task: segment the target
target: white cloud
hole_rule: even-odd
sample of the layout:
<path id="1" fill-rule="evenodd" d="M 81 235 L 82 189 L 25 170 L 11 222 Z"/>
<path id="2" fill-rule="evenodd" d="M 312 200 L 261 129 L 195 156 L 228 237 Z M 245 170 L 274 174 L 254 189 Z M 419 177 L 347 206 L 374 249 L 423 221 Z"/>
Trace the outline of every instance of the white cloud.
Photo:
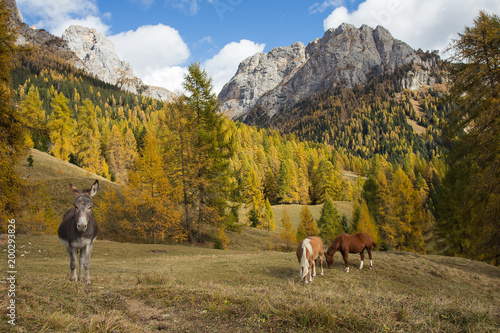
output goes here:
<path id="1" fill-rule="evenodd" d="M 266 44 L 260 44 L 244 39 L 239 42 L 232 42 L 224 46 L 218 54 L 204 63 L 204 66 L 207 73 L 213 80 L 214 88 L 215 92 L 218 94 L 223 87 L 225 83 L 227 83 L 236 72 L 240 62 L 246 58 L 264 50 Z"/>
<path id="2" fill-rule="evenodd" d="M 202 2 L 199 0 L 166 0 L 165 3 L 171 5 L 173 8 L 178 10 L 183 13 L 183 14 L 192 16 L 197 14 L 199 10 L 199 6 L 198 2 Z"/>
<path id="3" fill-rule="evenodd" d="M 161 24 L 149 25 L 142 26 L 133 31 L 129 31 L 110 36 L 109 39 L 114 43 L 116 51 L 120 58 L 130 63 L 132 66 L 136 75 L 141 78 L 151 77 L 164 77 L 165 73 L 168 72 L 167 68 L 181 64 L 189 58 L 190 53 L 187 46 L 176 29 Z"/>
<path id="4" fill-rule="evenodd" d="M 415 49 L 421 48 L 425 50 L 443 50 L 452 39 L 456 37 L 458 32 L 462 32 L 465 26 L 472 26 L 474 18 L 478 15 L 479 11 L 483 9 L 489 12 L 500 13 L 500 2 L 496 0 L 478 0 L 472 1 L 462 0 L 367 0 L 358 6 L 357 10 L 349 13 L 345 7 L 337 7 L 324 21 L 324 29 L 335 28 L 344 22 L 350 23 L 359 26 L 366 24 L 374 28 L 378 25 L 383 26 L 389 30 L 394 37 L 407 43 Z"/>
<path id="5" fill-rule="evenodd" d="M 321 13 L 327 10 L 328 8 L 333 7 L 338 7 L 344 4 L 344 0 L 326 0 L 328 1 L 324 1 L 321 3 L 314 3 L 313 5 L 309 7 L 309 13 L 313 14 L 320 13 Z"/>
<path id="6" fill-rule="evenodd" d="M 100 32 L 105 33 L 110 29 L 99 17 L 99 11 L 94 0 L 17 0 L 17 4 L 22 14 L 41 19 L 35 24 L 38 28 L 43 28 L 55 35 L 61 36 L 65 29 L 72 24 L 77 24 L 89 27 L 94 28 Z"/>
<path id="7" fill-rule="evenodd" d="M 172 66 L 170 67 L 165 67 L 157 69 L 153 71 L 149 74 L 143 77 L 143 82 L 149 85 L 163 87 L 177 94 L 182 92 L 182 84 L 184 80 L 184 77 L 188 72 L 186 67 L 176 66 Z"/>
<path id="8" fill-rule="evenodd" d="M 51 33 L 60 37 L 68 27 L 72 25 L 79 25 L 85 27 L 96 29 L 99 32 L 105 34 L 109 31 L 109 26 L 103 23 L 99 17 L 93 16 L 89 16 L 79 19 L 73 19 L 69 18 L 64 21 L 60 22 L 57 26 L 55 26 L 51 29 Z"/>

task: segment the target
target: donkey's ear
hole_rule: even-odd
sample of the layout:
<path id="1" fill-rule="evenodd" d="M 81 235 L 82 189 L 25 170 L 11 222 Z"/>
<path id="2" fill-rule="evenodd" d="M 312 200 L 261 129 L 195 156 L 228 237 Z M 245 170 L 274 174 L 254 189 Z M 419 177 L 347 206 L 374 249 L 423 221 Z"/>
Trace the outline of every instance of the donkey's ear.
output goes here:
<path id="1" fill-rule="evenodd" d="M 71 189 L 75 195 L 79 195 L 80 193 L 78 189 L 72 184 L 70 182 L 69 186 L 70 184 Z"/>
<path id="2" fill-rule="evenodd" d="M 99 187 L 99 183 L 97 179 L 92 186 L 90 190 L 90 196 L 93 197 L 94 197 L 97 192 Z"/>

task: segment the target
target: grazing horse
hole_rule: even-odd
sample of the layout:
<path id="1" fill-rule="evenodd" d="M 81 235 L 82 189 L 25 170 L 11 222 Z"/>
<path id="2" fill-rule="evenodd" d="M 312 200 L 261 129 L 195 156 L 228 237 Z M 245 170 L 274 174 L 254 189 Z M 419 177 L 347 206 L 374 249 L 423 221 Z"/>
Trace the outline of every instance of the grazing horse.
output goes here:
<path id="1" fill-rule="evenodd" d="M 337 250 L 341 251 L 345 265 L 345 270 L 348 274 L 349 268 L 348 253 L 360 253 L 361 263 L 359 268 L 360 270 L 363 268 L 364 260 L 364 249 L 366 249 L 368 253 L 370 261 L 370 269 L 374 268 L 373 267 L 372 255 L 371 251 L 372 247 L 376 245 L 373 240 L 368 234 L 364 233 L 358 233 L 353 235 L 349 235 L 345 233 L 342 233 L 333 240 L 329 246 L 327 250 L 326 257 L 328 268 L 331 268 L 334 261 L 334 255 Z"/>
<path id="2" fill-rule="evenodd" d="M 320 238 L 314 236 L 310 236 L 301 241 L 298 245 L 296 252 L 297 257 L 299 262 L 301 266 L 300 270 L 300 274 L 301 280 L 305 278 L 304 282 L 307 284 L 316 276 L 316 265 L 315 261 L 318 259 L 320 260 L 321 268 L 321 275 L 323 275 L 323 259 L 324 253 L 323 248 L 323 244 Z M 310 268 L 312 264 L 312 270 Z"/>
<path id="3" fill-rule="evenodd" d="M 74 186 L 70 184 L 72 190 L 76 197 L 73 208 L 69 209 L 65 214 L 58 230 L 58 235 L 61 242 L 66 248 L 70 258 L 70 266 L 71 272 L 70 277 L 70 281 L 76 281 L 77 252 L 79 251 L 79 280 L 82 281 L 82 273 L 84 267 L 86 272 L 86 283 L 90 285 L 90 258 L 92 246 L 98 232 L 98 226 L 92 214 L 93 197 L 98 191 L 99 183 L 97 179 L 90 189 L 85 190 L 81 192 Z"/>

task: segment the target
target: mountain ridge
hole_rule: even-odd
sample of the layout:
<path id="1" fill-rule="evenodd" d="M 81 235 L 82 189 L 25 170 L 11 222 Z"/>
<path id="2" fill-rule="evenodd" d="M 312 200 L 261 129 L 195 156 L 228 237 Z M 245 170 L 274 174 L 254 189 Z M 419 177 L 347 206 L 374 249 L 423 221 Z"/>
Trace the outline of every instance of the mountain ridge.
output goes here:
<path id="1" fill-rule="evenodd" d="M 95 29 L 79 26 L 69 26 L 60 38 L 43 29 L 28 26 L 23 20 L 22 14 L 17 5 L 15 0 L 7 0 L 7 6 L 12 12 L 10 23 L 17 31 L 17 45 L 34 45 L 52 50 L 75 67 L 107 83 L 116 85 L 124 91 L 149 97 L 163 101 L 171 101 L 176 94 L 164 88 L 146 85 L 140 78 L 136 77 L 130 64 L 120 59 L 114 50 L 114 44 L 101 33 L 98 33 Z"/>
<path id="2" fill-rule="evenodd" d="M 221 102 L 221 111 L 231 118 L 245 121 L 252 112 L 260 113 L 252 118 L 271 118 L 285 106 L 289 107 L 313 94 L 339 85 L 350 88 L 368 82 L 372 77 L 394 72 L 403 65 L 412 66 L 400 83 L 403 88 L 417 89 L 425 85 L 432 85 L 439 80 L 431 75 L 437 64 L 436 54 L 424 60 L 407 44 L 394 38 L 387 29 L 381 26 L 373 28 L 363 24 L 359 29 L 350 24 L 344 23 L 338 27 L 327 30 L 323 37 L 315 39 L 306 46 L 301 43 L 295 43 L 288 47 L 275 48 L 267 53 L 259 53 L 244 60 L 231 80 L 224 86 L 219 95 Z M 276 69 L 284 65 L 288 70 L 285 75 Z M 291 53 L 297 56 L 290 57 Z"/>

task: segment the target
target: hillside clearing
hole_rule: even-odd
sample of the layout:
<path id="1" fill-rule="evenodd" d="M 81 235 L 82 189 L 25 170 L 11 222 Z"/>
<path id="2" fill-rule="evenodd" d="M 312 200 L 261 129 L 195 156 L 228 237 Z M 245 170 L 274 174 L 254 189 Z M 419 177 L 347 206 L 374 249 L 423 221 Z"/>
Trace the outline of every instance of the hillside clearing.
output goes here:
<path id="1" fill-rule="evenodd" d="M 17 239 L 17 280 L 16 293 L 18 325 L 10 328 L 4 317 L 0 325 L 0 330 L 5 331 L 13 328 L 15 332 L 151 332 L 165 330 L 171 332 L 271 331 L 276 332 L 319 331 L 354 332 L 418 331 L 437 332 L 494 332 L 500 325 L 500 270 L 496 267 L 466 259 L 395 252 L 374 252 L 374 270 L 352 270 L 348 275 L 342 271 L 343 263 L 338 253 L 333 269 L 325 270 L 325 276 L 318 276 L 309 287 L 298 282 L 298 264 L 294 253 L 263 251 L 222 251 L 193 246 L 133 244 L 97 240 L 93 249 L 91 270 L 92 286 L 68 282 L 69 265 L 66 253 L 56 236 L 31 236 L 19 235 Z M 359 256 L 351 254 L 351 268 L 359 266 Z M 1 305 L 5 310 L 8 300 L 4 296 Z M 2 243 L 1 248 L 6 257 L 6 245 Z M 6 286 L 5 274 L 1 285 Z"/>

